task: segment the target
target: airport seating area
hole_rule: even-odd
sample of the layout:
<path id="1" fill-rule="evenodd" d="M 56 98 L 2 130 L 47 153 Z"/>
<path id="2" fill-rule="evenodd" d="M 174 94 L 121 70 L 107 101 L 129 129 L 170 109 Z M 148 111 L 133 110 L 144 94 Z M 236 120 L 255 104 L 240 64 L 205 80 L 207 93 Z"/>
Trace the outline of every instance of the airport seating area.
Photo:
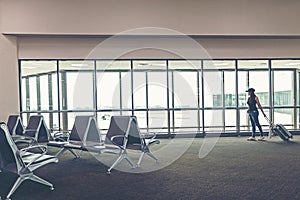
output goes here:
<path id="1" fill-rule="evenodd" d="M 110 126 L 104 138 L 101 134 L 94 116 L 76 116 L 73 128 L 70 133 L 66 133 L 56 132 L 51 134 L 44 121 L 42 115 L 31 116 L 27 127 L 24 127 L 21 118 L 15 115 L 13 115 L 8 118 L 7 124 L 1 121 L 1 140 L 0 165 L 2 174 L 7 172 L 16 174 L 18 178 L 9 191 L 5 196 L 8 200 L 19 187 L 23 181 L 29 179 L 49 186 L 51 190 L 55 190 L 52 184 L 34 175 L 32 171 L 49 163 L 58 163 L 60 159 L 64 159 L 63 152 L 70 152 L 77 160 L 85 152 L 102 156 L 103 153 L 117 154 L 118 158 L 111 157 L 114 161 L 106 171 L 107 174 L 111 174 L 111 170 L 117 167 L 123 160 L 127 161 L 132 169 L 137 168 L 141 168 L 141 161 L 146 154 L 157 162 L 158 160 L 151 151 L 149 147 L 155 144 L 160 144 L 159 140 L 155 139 L 155 134 L 142 134 L 139 129 L 136 116 L 112 116 Z M 127 152 L 129 149 L 140 152 L 137 161 L 133 162 Z M 16 135 L 16 131 L 22 129 L 23 133 L 19 131 Z M 48 151 L 49 147 L 53 150 Z M 56 148 L 58 151 L 54 153 Z M 89 168 L 88 164 L 85 168 Z M 64 171 L 65 169 L 59 170 Z"/>

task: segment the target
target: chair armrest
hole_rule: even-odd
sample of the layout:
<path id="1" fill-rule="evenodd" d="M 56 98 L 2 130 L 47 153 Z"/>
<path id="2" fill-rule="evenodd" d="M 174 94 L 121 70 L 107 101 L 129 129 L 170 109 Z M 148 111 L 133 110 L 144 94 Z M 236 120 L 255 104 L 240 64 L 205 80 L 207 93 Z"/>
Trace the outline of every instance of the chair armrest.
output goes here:
<path id="1" fill-rule="evenodd" d="M 152 132 L 148 132 L 146 133 L 142 133 L 141 136 L 143 139 L 154 139 L 156 137 L 156 133 Z"/>
<path id="2" fill-rule="evenodd" d="M 142 142 L 143 142 L 143 146 L 146 146 L 150 143 L 155 140 L 156 136 L 156 133 L 152 132 L 148 132 L 148 133 L 141 134 Z M 148 142 L 145 141 L 147 140 Z"/>
<path id="3" fill-rule="evenodd" d="M 33 137 L 25 135 L 16 135 L 18 136 L 14 136 L 12 137 L 14 141 L 16 144 L 23 143 L 28 143 L 29 145 L 37 143 L 37 141 Z"/>
<path id="4" fill-rule="evenodd" d="M 68 141 L 70 136 L 70 133 L 66 131 L 62 131 L 64 132 L 56 132 L 52 134 L 52 136 L 53 140 L 58 141 L 63 141 L 61 142 L 65 141 Z"/>
<path id="5" fill-rule="evenodd" d="M 21 155 L 27 152 L 31 152 L 29 151 L 36 149 L 40 150 L 40 153 L 44 154 L 47 153 L 47 146 L 43 145 L 33 145 L 35 146 L 31 146 L 20 149 L 19 151 Z"/>
<path id="6" fill-rule="evenodd" d="M 126 139 L 124 135 L 116 135 L 112 137 L 111 138 L 111 142 L 115 145 L 123 149 L 124 149 L 123 145 L 124 143 L 124 139 Z M 118 143 L 117 142 L 116 140 L 118 139 L 123 139 L 122 144 Z"/>
<path id="7" fill-rule="evenodd" d="M 21 157 L 22 159 L 22 155 L 23 155 L 27 152 L 31 150 L 37 149 L 41 151 L 41 153 L 31 153 L 33 154 L 37 154 L 38 156 L 34 157 L 36 158 L 32 160 L 24 166 L 26 167 L 24 168 L 27 168 L 33 163 L 43 156 L 47 153 L 47 146 L 43 145 L 34 145 L 36 146 L 32 146 L 21 149 L 17 152 L 17 155 Z"/>

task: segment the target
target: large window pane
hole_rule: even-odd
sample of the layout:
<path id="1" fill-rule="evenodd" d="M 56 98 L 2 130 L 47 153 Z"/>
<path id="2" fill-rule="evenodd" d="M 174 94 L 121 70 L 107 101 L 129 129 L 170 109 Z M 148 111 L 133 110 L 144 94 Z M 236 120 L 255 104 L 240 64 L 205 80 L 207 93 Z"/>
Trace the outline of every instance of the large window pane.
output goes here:
<path id="1" fill-rule="evenodd" d="M 201 61 L 199 60 L 171 60 L 168 62 L 168 66 L 169 70 L 193 70 L 197 71 L 201 70 Z"/>
<path id="2" fill-rule="evenodd" d="M 93 73 L 91 72 L 67 72 L 65 78 L 67 78 L 63 81 L 61 81 L 61 84 L 66 84 L 66 88 L 67 88 L 66 92 L 67 108 L 69 110 L 82 110 L 93 109 Z M 66 95 L 63 92 L 62 95 Z M 65 98 L 64 96 L 61 98 Z"/>
<path id="3" fill-rule="evenodd" d="M 167 106 L 167 89 L 166 72 L 148 72 L 148 96 L 147 94 L 149 108 L 166 108 Z"/>
<path id="4" fill-rule="evenodd" d="M 168 127 L 168 122 L 167 111 L 149 111 L 149 127 L 150 131 L 160 133 L 167 133 Z"/>
<path id="5" fill-rule="evenodd" d="M 275 106 L 292 106 L 294 102 L 293 87 L 293 71 L 274 71 L 274 85 L 273 104 Z"/>
<path id="6" fill-rule="evenodd" d="M 255 92 L 259 99 L 262 106 L 269 106 L 269 75 L 268 71 L 250 71 L 249 74 L 249 87 L 254 88 L 255 88 L 256 91 Z"/>
<path id="7" fill-rule="evenodd" d="M 120 109 L 120 84 L 119 73 L 117 72 L 97 72 L 97 99 L 98 109 Z"/>
<path id="8" fill-rule="evenodd" d="M 97 112 L 97 116 L 98 126 L 101 131 L 102 134 L 106 134 L 108 129 L 109 129 L 110 121 L 112 116 L 119 116 L 120 114 L 120 112 L 118 111 L 114 112 Z"/>
<path id="9" fill-rule="evenodd" d="M 94 61 L 80 61 L 74 60 L 76 61 L 60 61 L 59 64 L 60 75 L 61 95 L 61 106 L 63 110 L 82 110 L 93 109 L 94 105 L 93 98 L 94 94 L 93 89 L 93 84 L 94 76 L 93 78 L 94 68 Z"/>
<path id="10" fill-rule="evenodd" d="M 67 118 L 68 119 L 66 120 L 64 119 L 65 115 L 63 113 L 61 117 L 62 122 L 60 123 L 66 123 L 66 121 L 67 121 L 67 124 L 64 125 L 68 125 L 67 126 L 67 130 L 71 130 L 73 127 L 75 121 L 75 117 L 78 115 L 85 115 L 92 116 L 95 114 L 92 112 L 70 112 L 66 114 Z M 66 131 L 65 129 L 64 131 Z"/>
<path id="11" fill-rule="evenodd" d="M 54 110 L 58 110 L 58 106 L 59 102 L 58 97 L 58 85 L 57 85 L 58 83 L 57 74 L 53 74 L 51 75 L 52 79 L 52 105 L 53 103 L 52 108 Z"/>
<path id="12" fill-rule="evenodd" d="M 29 94 L 30 100 L 29 98 L 30 104 L 30 110 L 35 111 L 33 110 L 37 110 L 37 86 L 36 77 L 30 77 L 29 80 Z"/>
<path id="13" fill-rule="evenodd" d="M 146 90 L 147 92 L 146 85 L 146 72 L 134 72 L 133 77 L 133 85 L 134 105 L 134 109 L 146 109 L 147 107 L 147 95 Z"/>
<path id="14" fill-rule="evenodd" d="M 222 107 L 223 101 L 221 83 L 221 72 L 217 71 L 204 71 L 204 89 L 203 93 L 204 99 L 204 107 Z"/>
<path id="15" fill-rule="evenodd" d="M 197 77 L 197 73 L 196 71 L 194 72 L 173 72 L 173 76 L 174 90 L 173 92 L 174 96 L 174 108 L 197 108 L 198 106 L 198 88 L 197 81 L 198 81 Z"/>
<path id="16" fill-rule="evenodd" d="M 236 87 L 236 83 L 235 72 L 233 71 L 225 71 L 224 74 L 224 84 L 225 102 L 225 107 L 235 107 L 236 105 L 236 93 L 235 95 Z"/>
<path id="17" fill-rule="evenodd" d="M 144 111 L 135 111 L 134 114 L 136 116 L 138 123 L 139 127 L 142 131 L 143 132 L 147 130 L 147 113 Z"/>
<path id="18" fill-rule="evenodd" d="M 121 93 L 122 105 L 122 109 L 131 109 L 132 107 L 132 100 L 131 83 L 131 73 L 130 71 L 128 72 L 122 72 L 121 75 L 121 85 L 122 91 L 121 89 L 122 95 Z"/>
<path id="19" fill-rule="evenodd" d="M 232 110 L 225 110 L 225 131 L 228 130 L 237 130 L 236 125 L 236 110 L 234 109 L 230 109 Z"/>
<path id="20" fill-rule="evenodd" d="M 240 131 L 250 131 L 250 125 L 251 127 L 248 114 L 246 109 L 241 109 L 240 112 L 240 121 L 239 119 L 240 127 Z"/>
<path id="21" fill-rule="evenodd" d="M 294 114 L 294 113 L 293 109 L 287 109 L 279 108 L 281 109 L 277 108 L 279 109 L 274 109 L 274 123 L 277 124 L 277 123 L 285 125 L 286 128 L 293 128 Z"/>
<path id="22" fill-rule="evenodd" d="M 198 111 L 196 110 L 184 110 L 180 111 L 174 111 L 174 127 L 171 128 L 175 128 L 177 132 L 193 131 L 196 132 L 199 130 L 198 127 L 200 121 L 198 121 Z"/>
<path id="23" fill-rule="evenodd" d="M 245 92 L 248 88 L 248 72 L 244 71 L 238 71 L 238 95 L 239 97 L 238 104 L 239 102 L 238 106 L 241 107 L 247 106 L 247 104 L 246 104 L 248 96 L 246 92 Z"/>
<path id="24" fill-rule="evenodd" d="M 223 111 L 221 110 L 204 110 L 204 125 L 205 129 L 204 130 L 208 132 L 218 132 L 220 133 L 223 129 Z"/>
<path id="25" fill-rule="evenodd" d="M 40 95 L 41 95 L 40 100 L 41 98 L 40 102 L 40 106 L 41 110 L 49 110 L 49 89 L 48 85 L 49 87 L 48 75 L 42 75 L 44 76 L 40 76 L 40 88 L 41 86 Z"/>

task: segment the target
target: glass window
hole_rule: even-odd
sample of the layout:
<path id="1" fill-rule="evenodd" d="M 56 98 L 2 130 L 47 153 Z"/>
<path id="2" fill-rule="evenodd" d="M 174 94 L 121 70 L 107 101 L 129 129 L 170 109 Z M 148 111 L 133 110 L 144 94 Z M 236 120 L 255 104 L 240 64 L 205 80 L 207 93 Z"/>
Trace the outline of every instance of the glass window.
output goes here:
<path id="1" fill-rule="evenodd" d="M 272 65 L 271 65 L 273 69 L 299 69 L 300 67 L 300 60 L 272 60 Z"/>
<path id="2" fill-rule="evenodd" d="M 293 87 L 293 79 L 294 81 L 293 74 L 294 74 L 293 71 L 275 71 L 273 72 L 274 76 L 274 86 L 273 101 L 273 105 L 276 106 L 292 106 L 294 102 Z"/>
<path id="3" fill-rule="evenodd" d="M 58 87 L 57 74 L 53 74 L 51 75 L 52 81 L 51 79 L 52 85 L 52 110 L 58 110 L 58 101 L 59 103 L 58 94 Z"/>
<path id="4" fill-rule="evenodd" d="M 131 83 L 131 72 L 121 72 L 121 85 L 122 91 L 121 89 L 122 94 L 121 95 L 122 105 L 122 109 L 131 109 L 132 107 L 132 100 Z"/>
<path id="5" fill-rule="evenodd" d="M 268 106 L 269 104 L 269 75 L 268 71 L 250 71 L 249 74 L 249 87 L 254 88 L 255 88 L 255 92 L 259 99 L 262 106 Z"/>
<path id="6" fill-rule="evenodd" d="M 248 72 L 244 71 L 238 71 L 238 91 L 239 101 L 238 99 L 239 105 L 237 106 L 242 107 L 243 107 L 247 106 L 246 101 L 247 103 L 248 94 L 245 92 L 248 88 Z"/>
<path id="7" fill-rule="evenodd" d="M 22 95 L 21 99 L 22 97 L 22 107 L 23 111 L 28 111 L 29 109 L 29 107 L 27 106 L 29 102 L 29 97 L 27 100 L 27 96 L 29 91 L 27 91 L 26 82 L 27 84 L 28 80 L 27 78 L 22 78 L 21 85 Z"/>
<path id="8" fill-rule="evenodd" d="M 174 108 L 197 108 L 198 106 L 198 84 L 197 86 L 198 81 L 197 76 L 197 72 L 173 72 L 173 79 L 174 89 L 173 93 L 174 97 Z"/>
<path id="9" fill-rule="evenodd" d="M 167 111 L 150 111 L 148 112 L 149 120 L 149 128 L 151 132 L 163 133 L 167 133 L 168 129 L 168 118 Z"/>
<path id="10" fill-rule="evenodd" d="M 49 86 L 48 88 L 49 84 L 48 75 L 42 75 L 44 76 L 40 76 L 40 89 L 41 87 L 40 94 L 40 106 L 41 110 L 49 110 Z"/>
<path id="11" fill-rule="evenodd" d="M 140 129 L 143 129 L 140 131 L 145 131 L 146 133 L 147 127 L 147 112 L 143 111 L 135 111 L 134 114 L 136 116 L 138 123 Z"/>
<path id="12" fill-rule="evenodd" d="M 266 60 L 238 60 L 238 69 L 246 69 L 250 70 L 259 69 L 267 69 L 269 68 L 268 63 L 270 61 Z"/>
<path id="13" fill-rule="evenodd" d="M 108 130 L 111 115 L 136 115 L 142 131 L 155 131 L 160 133 L 175 132 L 204 131 L 209 132 L 234 131 L 238 129 L 235 125 L 240 125 L 239 130 L 251 132 L 251 127 L 247 112 L 247 94 L 245 90 L 250 87 L 254 87 L 266 114 L 274 119 L 274 123 L 281 123 L 290 128 L 299 127 L 299 109 L 294 105 L 300 105 L 298 96 L 300 85 L 300 59 L 277 59 L 275 60 L 158 60 L 20 60 L 22 115 L 25 126 L 29 116 L 41 111 L 49 128 L 56 129 L 62 128 L 67 130 L 72 128 L 76 114 L 93 114 L 97 112 L 97 117 L 100 129 Z M 260 113 L 259 119 L 263 127 L 267 129 L 269 125 Z M 270 107 L 270 98 L 274 107 Z M 237 78 L 236 75 L 236 63 L 237 65 Z"/>
<path id="14" fill-rule="evenodd" d="M 93 84 L 94 76 L 93 78 L 94 62 L 92 61 L 60 61 L 59 64 L 60 73 L 61 95 L 61 102 L 63 110 L 84 110 L 93 109 L 94 105 L 93 98 L 94 94 L 93 89 Z"/>
<path id="15" fill-rule="evenodd" d="M 95 114 L 92 112 L 68 112 L 66 115 L 62 113 L 61 120 L 63 121 L 60 123 L 64 125 L 62 126 L 67 126 L 67 130 L 72 130 L 75 120 L 75 117 L 78 115 L 87 115 L 91 116 Z M 63 118 L 67 117 L 67 119 L 65 119 Z M 66 131 L 65 129 L 64 131 Z"/>
<path id="16" fill-rule="evenodd" d="M 168 62 L 168 66 L 169 70 L 197 70 L 195 71 L 201 70 L 201 61 L 199 60 L 171 60 L 169 61 Z"/>
<path id="17" fill-rule="evenodd" d="M 240 112 L 240 121 L 239 119 L 240 126 L 240 130 L 243 131 L 248 131 L 252 130 L 250 128 L 250 125 L 251 127 L 248 114 L 246 109 L 241 109 Z"/>
<path id="18" fill-rule="evenodd" d="M 203 69 L 208 70 L 218 70 L 231 69 L 231 70 L 235 69 L 235 61 L 233 60 L 205 60 L 204 62 Z"/>
<path id="19" fill-rule="evenodd" d="M 277 124 L 282 124 L 287 128 L 293 128 L 294 116 L 294 111 L 293 109 L 279 108 L 275 108 L 274 111 L 274 123 Z"/>
<path id="20" fill-rule="evenodd" d="M 42 61 L 34 60 L 31 60 L 27 61 L 21 61 L 21 65 L 22 77 L 27 76 L 34 75 L 47 74 L 56 73 L 57 67 L 57 63 L 55 60 L 49 61 Z"/>
<path id="21" fill-rule="evenodd" d="M 236 83 L 235 72 L 233 71 L 225 71 L 224 74 L 224 91 L 225 99 L 224 97 L 225 103 L 225 107 L 235 107 L 236 105 L 236 92 L 235 94 L 236 88 Z"/>
<path id="22" fill-rule="evenodd" d="M 119 72 L 97 72 L 97 99 L 98 109 L 120 109 L 120 83 Z"/>
<path id="23" fill-rule="evenodd" d="M 68 111 L 69 110 L 82 110 L 93 109 L 93 73 L 89 72 L 67 72 L 65 77 L 66 79 L 65 81 L 61 81 L 62 84 L 66 84 L 66 98 L 67 102 L 66 102 Z"/>
<path id="24" fill-rule="evenodd" d="M 153 108 L 157 109 L 158 108 L 167 108 L 167 89 L 166 72 L 148 72 L 148 93 L 147 97 L 148 99 L 148 103 L 149 109 Z"/>
<path id="25" fill-rule="evenodd" d="M 225 110 L 225 131 L 228 130 L 235 130 L 233 131 L 237 130 L 236 125 L 236 111 L 235 109 L 231 109 L 229 110 Z"/>
<path id="26" fill-rule="evenodd" d="M 135 60 L 137 61 L 133 61 L 133 69 L 137 71 L 141 71 L 156 70 L 161 70 L 166 71 L 166 67 L 167 65 L 165 60 Z"/>
<path id="27" fill-rule="evenodd" d="M 129 71 L 131 68 L 131 61 L 129 60 L 97 60 L 96 62 L 97 70 L 108 71 Z"/>
<path id="28" fill-rule="evenodd" d="M 97 112 L 97 116 L 98 126 L 100 130 L 105 130 L 100 132 L 103 134 L 107 134 L 106 133 L 109 128 L 110 122 L 112 116 L 119 116 L 120 114 L 120 112 L 118 111 L 114 112 Z"/>
<path id="29" fill-rule="evenodd" d="M 205 129 L 204 130 L 208 132 L 218 132 L 223 131 L 223 111 L 221 110 L 204 110 L 204 125 Z"/>
<path id="30" fill-rule="evenodd" d="M 191 131 L 198 131 L 198 126 L 200 122 L 200 121 L 198 118 L 198 111 L 196 110 L 182 110 L 180 111 L 174 111 L 174 119 L 175 121 L 174 128 L 176 128 L 178 132 Z"/>
<path id="31" fill-rule="evenodd" d="M 37 110 L 37 84 L 36 79 L 37 81 L 36 77 L 30 77 L 29 80 L 29 94 L 30 100 L 29 98 L 30 104 L 30 110 L 33 111 Z"/>
<path id="32" fill-rule="evenodd" d="M 204 107 L 222 107 L 223 102 L 222 91 L 222 87 L 221 78 L 222 73 L 218 71 L 205 71 L 203 72 L 204 80 L 204 89 L 203 93 L 204 97 Z"/>
<path id="33" fill-rule="evenodd" d="M 147 95 L 146 90 L 147 92 L 146 85 L 146 72 L 140 72 L 138 71 L 133 73 L 133 89 L 134 107 L 136 109 L 146 109 L 147 107 Z"/>

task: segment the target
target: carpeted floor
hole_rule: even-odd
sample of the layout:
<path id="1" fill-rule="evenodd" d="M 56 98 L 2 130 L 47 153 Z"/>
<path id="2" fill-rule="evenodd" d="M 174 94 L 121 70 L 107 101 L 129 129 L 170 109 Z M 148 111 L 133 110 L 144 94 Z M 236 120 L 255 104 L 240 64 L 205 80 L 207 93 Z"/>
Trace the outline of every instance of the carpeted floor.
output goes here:
<path id="1" fill-rule="evenodd" d="M 49 199 L 53 200 L 102 199 L 112 200 L 119 199 L 200 199 L 250 199 L 282 199 L 287 200 L 300 199 L 300 136 L 295 136 L 292 142 L 283 142 L 277 137 L 261 142 L 248 142 L 245 137 L 224 137 L 220 138 L 210 153 L 203 158 L 199 158 L 199 150 L 204 141 L 203 137 L 194 139 L 187 151 L 170 165 L 164 161 L 171 154 L 160 155 L 161 150 L 167 147 L 171 140 L 175 145 L 189 144 L 190 139 L 161 139 L 161 144 L 154 147 L 154 154 L 161 160 L 157 165 L 153 160 L 146 158 L 142 163 L 141 170 L 143 165 L 148 167 L 154 165 L 161 166 L 161 169 L 145 173 L 130 173 L 113 170 L 111 175 L 106 175 L 107 166 L 103 164 L 93 156 L 86 152 L 82 154 L 80 159 L 74 159 L 69 152 L 64 153 L 58 164 L 52 164 L 36 170 L 36 174 L 55 184 L 55 190 L 51 191 L 45 186 L 29 181 L 25 181 L 13 195 L 12 199 L 18 200 L 25 199 L 32 200 Z M 0 173 L 0 194 L 3 198 L 13 183 L 14 175 Z M 106 154 L 103 159 L 117 158 L 113 155 Z M 48 152 L 53 154 L 58 150 L 50 147 Z M 128 168 L 129 164 L 124 161 L 120 166 Z"/>

